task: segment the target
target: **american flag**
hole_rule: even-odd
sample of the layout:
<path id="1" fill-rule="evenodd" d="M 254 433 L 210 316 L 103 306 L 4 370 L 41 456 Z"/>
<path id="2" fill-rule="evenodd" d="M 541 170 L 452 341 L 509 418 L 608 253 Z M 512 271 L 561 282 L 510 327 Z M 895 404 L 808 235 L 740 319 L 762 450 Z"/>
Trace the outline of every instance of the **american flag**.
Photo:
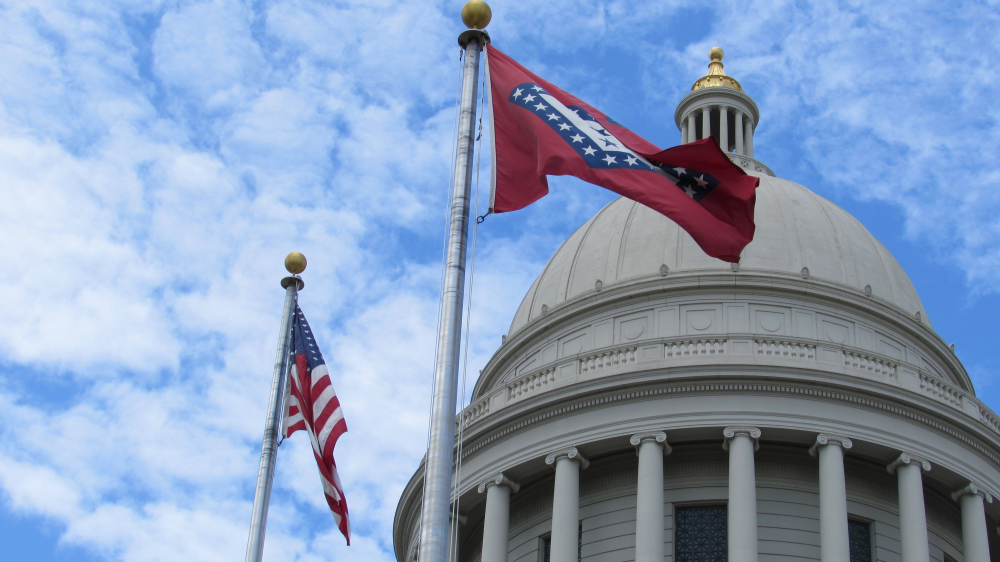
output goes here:
<path id="1" fill-rule="evenodd" d="M 287 437 L 298 430 L 305 430 L 309 435 L 326 499 L 338 527 L 350 545 L 350 531 L 348 509 L 333 454 L 337 439 L 347 431 L 347 426 L 324 360 L 305 317 L 300 308 L 296 306 L 292 335 L 293 358 L 285 400 L 287 410 L 284 418 L 283 437 Z"/>

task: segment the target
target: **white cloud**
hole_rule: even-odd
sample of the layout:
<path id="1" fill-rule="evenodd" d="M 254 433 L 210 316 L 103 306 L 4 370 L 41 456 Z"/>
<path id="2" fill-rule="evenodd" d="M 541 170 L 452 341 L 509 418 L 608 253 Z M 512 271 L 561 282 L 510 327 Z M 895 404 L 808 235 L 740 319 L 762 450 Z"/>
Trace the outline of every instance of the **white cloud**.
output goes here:
<path id="1" fill-rule="evenodd" d="M 43 516 L 63 529 L 61 540 L 114 560 L 221 560 L 243 555 L 281 302 L 281 259 L 294 248 L 310 257 L 301 303 L 320 339 L 351 428 L 336 450 L 357 534 L 346 549 L 324 504 L 313 460 L 300 434 L 282 446 L 267 541 L 268 560 L 391 560 L 391 523 L 397 498 L 424 451 L 437 305 L 438 271 L 458 65 L 455 37 L 460 3 L 326 2 L 36 2 L 0 10 L 0 202 L 0 363 L 11 368 L 0 372 L 0 496 L 4 510 Z M 678 52 L 665 34 L 694 3 L 658 4 L 637 11 L 628 2 L 495 5 L 494 41 L 531 54 L 525 64 L 568 89 L 621 110 L 675 100 L 702 70 L 708 43 L 723 41 L 744 85 L 767 111 L 757 146 L 765 156 L 785 136 L 802 145 L 798 154 L 835 186 L 900 206 L 916 239 L 938 239 L 981 290 L 994 290 L 1000 250 L 991 148 L 997 141 L 996 111 L 987 97 L 996 80 L 986 63 L 998 51 L 989 16 L 949 15 L 950 26 L 971 25 L 972 32 L 953 41 L 926 6 L 905 20 L 890 6 L 815 7 L 766 2 L 719 12 L 711 34 Z M 523 294 L 557 246 L 610 196 L 573 180 L 554 177 L 551 193 L 530 212 L 492 217 L 480 227 L 467 392 L 506 331 Z M 646 94 L 608 94 L 585 57 L 605 43 L 638 59 Z M 49 381 L 62 382 L 70 397 L 46 393 Z M 668 130 L 673 102 L 656 114 Z"/>

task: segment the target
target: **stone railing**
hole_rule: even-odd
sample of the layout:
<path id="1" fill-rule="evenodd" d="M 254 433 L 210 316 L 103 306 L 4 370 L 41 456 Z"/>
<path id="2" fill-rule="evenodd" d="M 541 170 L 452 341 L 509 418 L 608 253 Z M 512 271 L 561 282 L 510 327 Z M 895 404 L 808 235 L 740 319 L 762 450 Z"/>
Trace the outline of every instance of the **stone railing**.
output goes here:
<path id="1" fill-rule="evenodd" d="M 887 360 L 862 353 L 854 351 L 843 350 L 844 358 L 844 365 L 853 368 L 892 378 L 897 378 L 897 364 Z"/>
<path id="2" fill-rule="evenodd" d="M 541 371 L 524 376 L 507 384 L 507 397 L 508 401 L 533 394 L 544 387 L 553 385 L 555 381 L 555 367 L 551 367 Z"/>
<path id="3" fill-rule="evenodd" d="M 489 413 L 490 409 L 490 400 L 491 396 L 487 396 L 471 404 L 463 410 L 461 416 L 462 427 L 468 427 L 475 423 Z"/>
<path id="4" fill-rule="evenodd" d="M 981 421 L 988 426 L 998 433 L 1000 433 L 1000 420 L 991 412 L 985 408 L 979 405 L 980 419 Z"/>
<path id="5" fill-rule="evenodd" d="M 665 348 L 665 356 L 668 358 L 674 358 L 709 355 L 721 355 L 725 353 L 725 344 L 728 339 L 722 338 L 707 338 L 668 342 L 664 344 Z"/>
<path id="6" fill-rule="evenodd" d="M 595 354 L 581 358 L 580 363 L 580 372 L 583 373 L 595 371 L 623 364 L 632 363 L 636 362 L 636 353 L 638 348 L 635 346 L 630 346 Z"/>
<path id="7" fill-rule="evenodd" d="M 947 383 L 934 377 L 920 372 L 919 377 L 921 391 L 940 401 L 941 401 L 960 409 L 962 408 L 962 392 L 958 389 Z"/>
<path id="8" fill-rule="evenodd" d="M 814 345 L 788 341 L 763 339 L 755 339 L 756 349 L 756 354 L 766 356 L 788 358 L 796 358 L 812 360 L 816 358 L 816 346 Z"/>

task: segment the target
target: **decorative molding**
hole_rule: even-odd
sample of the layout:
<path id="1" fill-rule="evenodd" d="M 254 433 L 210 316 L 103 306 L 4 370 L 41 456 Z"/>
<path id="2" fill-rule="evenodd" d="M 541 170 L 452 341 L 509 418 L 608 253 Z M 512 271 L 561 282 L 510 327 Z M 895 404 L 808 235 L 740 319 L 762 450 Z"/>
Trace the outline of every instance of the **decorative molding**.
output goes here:
<path id="1" fill-rule="evenodd" d="M 521 429 L 567 413 L 606 405 L 612 403 L 665 395 L 716 392 L 760 392 L 795 395 L 836 400 L 894 414 L 932 428 L 968 445 L 993 462 L 1000 465 L 1000 456 L 963 432 L 958 431 L 950 426 L 924 415 L 916 413 L 908 409 L 860 394 L 854 394 L 805 386 L 794 386 L 790 384 L 725 382 L 721 383 L 704 382 L 696 384 L 665 385 L 657 388 L 620 392 L 598 397 L 580 400 L 557 406 L 512 423 L 485 436 L 474 444 L 463 448 L 462 459 L 467 459 L 491 443 Z M 1000 422 L 995 425 L 988 422 L 987 411 L 981 407 L 983 418 L 981 422 L 995 432 L 1000 434 Z"/>
<path id="2" fill-rule="evenodd" d="M 955 491 L 951 494 L 951 498 L 955 501 L 958 502 L 962 496 L 969 495 L 978 495 L 984 498 L 987 503 L 992 503 L 993 499 L 993 495 L 981 486 L 970 481 L 965 487 Z"/>
<path id="3" fill-rule="evenodd" d="M 580 465 L 582 469 L 587 469 L 591 463 L 587 459 L 581 455 L 576 447 L 571 447 L 567 449 L 554 452 L 547 455 L 544 462 L 549 465 L 554 465 L 557 460 L 564 458 L 571 460 L 576 460 Z"/>
<path id="4" fill-rule="evenodd" d="M 636 449 L 637 454 L 643 442 L 651 441 L 662 445 L 663 454 L 666 455 L 670 454 L 672 450 L 671 446 L 667 443 L 667 433 L 660 431 L 662 432 L 641 433 L 630 436 L 630 442 Z"/>
<path id="5" fill-rule="evenodd" d="M 759 161 L 751 157 L 743 155 L 740 155 L 733 153 L 726 154 L 733 163 L 745 169 L 760 172 L 768 175 L 775 178 L 777 176 L 765 165 Z"/>
<path id="6" fill-rule="evenodd" d="M 581 497 L 586 496 L 609 489 L 626 486 L 635 485 L 637 481 L 637 471 L 633 469 L 629 470 L 619 470 L 610 474 L 606 474 L 598 477 L 585 480 L 581 483 L 580 490 Z"/>
<path id="7" fill-rule="evenodd" d="M 759 439 L 761 435 L 761 430 L 755 427 L 743 426 L 730 426 L 723 429 L 724 441 L 722 446 L 725 451 L 729 451 L 729 441 L 739 435 L 744 435 L 752 439 L 754 444 L 754 451 L 759 450 Z"/>
<path id="8" fill-rule="evenodd" d="M 828 434 L 818 434 L 815 443 L 810 447 L 809 452 L 810 456 L 815 457 L 818 455 L 818 448 L 829 444 L 838 445 L 845 451 L 853 447 L 853 442 L 848 438 L 840 436 Z"/>
<path id="9" fill-rule="evenodd" d="M 814 484 L 818 483 L 818 468 L 814 466 L 807 466 L 799 464 L 783 462 L 773 462 L 769 461 L 759 462 L 755 461 L 755 473 L 757 478 L 765 479 L 770 478 L 783 481 L 792 480 L 797 480 L 807 482 Z"/>
<path id="10" fill-rule="evenodd" d="M 915 464 L 922 468 L 925 471 L 931 471 L 931 465 L 929 461 L 913 454 L 904 452 L 895 460 L 887 466 L 887 471 L 891 474 L 895 474 L 898 466 L 902 465 Z"/>
<path id="11" fill-rule="evenodd" d="M 664 472 L 664 478 L 668 485 L 672 482 L 685 477 L 710 477 L 715 478 L 728 476 L 728 461 L 692 461 L 690 462 L 671 462 L 666 464 Z"/>
<path id="12" fill-rule="evenodd" d="M 522 503 L 518 503 L 511 512 L 510 522 L 511 528 L 526 520 L 546 512 L 551 513 L 553 498 L 551 491 L 548 493 L 542 493 L 529 500 Z"/>
<path id="13" fill-rule="evenodd" d="M 486 479 L 479 484 L 478 489 L 478 493 L 482 493 L 491 486 L 499 486 L 504 485 L 511 489 L 511 493 L 517 493 L 520 489 L 520 485 L 507 477 L 501 472 L 494 476 Z"/>

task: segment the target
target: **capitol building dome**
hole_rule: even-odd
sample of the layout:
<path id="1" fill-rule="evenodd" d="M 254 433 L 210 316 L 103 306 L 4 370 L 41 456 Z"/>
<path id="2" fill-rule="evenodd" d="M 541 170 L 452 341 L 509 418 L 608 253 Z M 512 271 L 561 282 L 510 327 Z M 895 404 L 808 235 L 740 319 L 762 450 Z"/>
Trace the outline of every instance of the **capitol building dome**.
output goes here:
<path id="1" fill-rule="evenodd" d="M 804 187 L 778 177 L 753 155 L 753 135 L 761 116 L 755 103 L 723 69 L 721 49 L 713 48 L 708 74 L 697 81 L 674 113 L 682 143 L 714 135 L 733 161 L 760 179 L 755 208 L 756 233 L 737 266 L 708 257 L 678 225 L 643 205 L 621 198 L 610 203 L 574 233 L 546 264 L 514 315 L 509 333 L 476 382 L 470 405 L 458 416 L 454 560 L 461 562 L 738 562 L 818 560 L 825 562 L 1000 562 L 1000 501 L 1000 418 L 976 398 L 969 376 L 951 348 L 934 331 L 912 283 L 892 255 L 850 214 Z M 394 539 L 397 562 L 413 562 L 418 554 L 423 464 L 403 491 L 396 513 Z"/>

